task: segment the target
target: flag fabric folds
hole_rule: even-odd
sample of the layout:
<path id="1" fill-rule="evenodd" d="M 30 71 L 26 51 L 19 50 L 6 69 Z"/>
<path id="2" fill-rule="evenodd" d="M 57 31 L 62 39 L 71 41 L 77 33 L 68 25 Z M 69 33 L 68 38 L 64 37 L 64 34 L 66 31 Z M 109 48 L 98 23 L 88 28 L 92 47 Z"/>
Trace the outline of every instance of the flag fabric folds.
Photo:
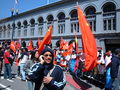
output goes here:
<path id="1" fill-rule="evenodd" d="M 10 49 L 12 49 L 15 53 L 16 51 L 16 47 L 14 41 L 11 41 L 10 45 Z"/>
<path id="2" fill-rule="evenodd" d="M 79 26 L 81 31 L 82 37 L 82 45 L 83 51 L 85 54 L 85 62 L 83 72 L 92 70 L 96 65 L 97 59 L 97 49 L 96 42 L 91 30 L 89 25 L 82 11 L 79 6 L 77 6 L 77 10 L 78 16 Z"/>
<path id="3" fill-rule="evenodd" d="M 41 50 L 45 47 L 43 46 L 51 43 L 52 33 L 52 26 L 51 24 L 47 32 L 46 33 L 46 34 L 43 39 L 38 49 L 38 50 L 40 54 Z"/>
<path id="4" fill-rule="evenodd" d="M 18 49 L 22 46 L 20 46 L 20 42 L 18 41 L 16 41 L 15 45 L 16 49 Z"/>
<path id="5" fill-rule="evenodd" d="M 68 42 L 66 41 L 61 37 L 60 45 L 60 49 L 64 49 L 62 50 L 68 49 Z"/>

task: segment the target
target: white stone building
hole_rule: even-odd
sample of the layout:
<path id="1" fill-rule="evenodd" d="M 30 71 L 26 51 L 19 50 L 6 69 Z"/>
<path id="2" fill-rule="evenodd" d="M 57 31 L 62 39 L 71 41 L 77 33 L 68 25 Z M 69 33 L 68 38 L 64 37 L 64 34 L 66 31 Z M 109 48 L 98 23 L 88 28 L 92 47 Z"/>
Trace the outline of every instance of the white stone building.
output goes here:
<path id="1" fill-rule="evenodd" d="M 76 6 L 76 2 L 78 2 L 78 4 L 82 10 L 84 12 L 93 32 L 96 39 L 97 45 L 98 47 L 102 47 L 104 51 L 108 49 L 113 49 L 120 47 L 120 0 L 63 0 L 53 3 L 40 7 L 15 15 L 9 17 L 4 19 L 0 20 L 0 42 L 2 42 L 6 40 L 8 41 L 12 39 L 15 40 L 21 39 L 22 40 L 26 41 L 27 44 L 29 40 L 32 39 L 34 43 L 35 46 L 38 38 L 42 39 L 47 31 L 48 28 L 51 23 L 53 26 L 52 42 L 52 46 L 55 47 L 57 42 L 62 37 L 69 42 L 72 40 L 74 40 L 74 33 L 77 32 L 79 48 L 81 48 L 81 33 L 79 29 L 77 15 L 77 11 L 75 7 Z"/>

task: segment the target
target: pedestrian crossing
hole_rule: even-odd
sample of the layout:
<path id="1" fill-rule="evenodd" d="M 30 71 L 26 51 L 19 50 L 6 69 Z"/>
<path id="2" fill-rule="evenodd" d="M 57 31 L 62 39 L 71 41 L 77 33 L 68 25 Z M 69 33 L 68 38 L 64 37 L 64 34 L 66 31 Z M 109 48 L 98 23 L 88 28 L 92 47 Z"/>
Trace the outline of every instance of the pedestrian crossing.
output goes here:
<path id="1" fill-rule="evenodd" d="M 0 83 L 0 87 L 1 87 L 6 90 L 13 90 L 8 87 Z"/>
<path id="2" fill-rule="evenodd" d="M 15 82 L 13 80 L 7 79 L 6 80 L 10 82 Z M 2 75 L 0 79 L 3 80 L 4 78 Z"/>

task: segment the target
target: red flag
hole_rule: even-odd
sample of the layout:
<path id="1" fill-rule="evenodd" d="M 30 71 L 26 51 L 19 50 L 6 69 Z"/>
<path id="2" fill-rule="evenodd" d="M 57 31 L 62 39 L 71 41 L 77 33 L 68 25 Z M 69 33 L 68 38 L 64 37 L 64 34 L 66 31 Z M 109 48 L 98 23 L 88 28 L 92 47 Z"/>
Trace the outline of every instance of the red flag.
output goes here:
<path id="1" fill-rule="evenodd" d="M 20 42 L 18 41 L 17 40 L 15 46 L 16 44 L 16 49 L 19 49 L 20 47 Z"/>
<path id="2" fill-rule="evenodd" d="M 33 43 L 31 39 L 28 44 L 28 51 L 29 51 L 33 50 Z"/>
<path id="3" fill-rule="evenodd" d="M 64 49 L 62 50 L 68 49 L 68 42 L 66 41 L 62 38 L 61 37 L 60 45 L 60 49 Z"/>
<path id="4" fill-rule="evenodd" d="M 39 48 L 38 49 L 39 52 L 43 49 L 45 44 L 50 44 L 52 36 L 52 26 L 51 24 L 48 30 L 41 43 Z"/>
<path id="5" fill-rule="evenodd" d="M 82 45 L 83 51 L 85 54 L 85 62 L 83 71 L 89 71 L 93 69 L 96 65 L 97 59 L 97 49 L 96 42 L 91 30 L 89 25 L 82 11 L 78 6 L 77 8 L 78 14 L 79 26 L 81 30 L 82 38 Z"/>
<path id="6" fill-rule="evenodd" d="M 72 53 L 73 47 L 73 43 L 71 43 L 68 48 L 67 50 L 69 53 L 70 55 Z"/>
<path id="7" fill-rule="evenodd" d="M 10 49 L 12 49 L 15 53 L 16 51 L 16 49 L 14 41 L 11 41 L 10 45 Z"/>

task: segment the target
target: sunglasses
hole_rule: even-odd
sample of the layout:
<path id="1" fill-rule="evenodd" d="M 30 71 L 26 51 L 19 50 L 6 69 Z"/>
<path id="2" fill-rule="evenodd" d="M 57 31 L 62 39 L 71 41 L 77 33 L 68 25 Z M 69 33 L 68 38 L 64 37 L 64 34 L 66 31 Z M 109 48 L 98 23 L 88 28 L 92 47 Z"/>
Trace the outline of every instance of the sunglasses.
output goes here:
<path id="1" fill-rule="evenodd" d="M 47 57 L 50 56 L 48 57 L 52 57 L 52 54 L 46 54 L 43 56 Z"/>

